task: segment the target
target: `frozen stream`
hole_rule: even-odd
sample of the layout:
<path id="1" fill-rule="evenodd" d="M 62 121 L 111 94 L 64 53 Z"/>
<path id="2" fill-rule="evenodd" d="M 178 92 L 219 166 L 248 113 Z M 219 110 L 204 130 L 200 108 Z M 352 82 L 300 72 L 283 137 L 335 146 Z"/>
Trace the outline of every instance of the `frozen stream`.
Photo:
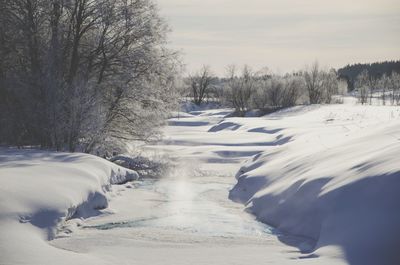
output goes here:
<path id="1" fill-rule="evenodd" d="M 287 251 L 287 247 L 278 241 L 276 233 L 268 226 L 255 220 L 253 216 L 243 211 L 243 206 L 227 199 L 228 192 L 232 185 L 229 177 L 198 175 L 200 176 L 175 175 L 158 180 L 145 180 L 113 187 L 118 190 L 118 195 L 112 198 L 109 209 L 104 210 L 102 214 L 85 220 L 70 234 L 63 234 L 62 230 L 58 238 L 50 242 L 55 247 L 99 258 L 99 264 L 186 264 L 190 261 L 194 264 L 234 264 L 239 260 L 239 264 L 244 264 L 248 259 L 260 262 L 266 260 L 287 259 L 283 250 Z M 76 224 L 76 220 L 72 220 L 63 229 L 67 231 Z"/>
<path id="2" fill-rule="evenodd" d="M 249 214 L 245 213 L 236 205 L 226 200 L 226 196 L 231 185 L 223 182 L 217 178 L 208 177 L 202 176 L 203 177 L 181 178 L 170 178 L 159 180 L 149 180 L 139 181 L 135 183 L 136 188 L 133 192 L 140 190 L 150 191 L 160 195 L 162 198 L 157 205 L 153 207 L 151 213 L 147 216 L 137 219 L 93 225 L 84 226 L 84 228 L 107 230 L 119 228 L 124 228 L 139 229 L 143 228 L 169 230 L 171 233 L 176 232 L 187 234 L 187 238 L 199 236 L 214 238 L 254 237 L 258 239 L 267 236 L 272 233 L 272 229 L 266 225 L 256 221 Z"/>
<path id="3" fill-rule="evenodd" d="M 52 245 L 58 248 L 97 258 L 100 264 L 249 264 L 283 264 L 299 257 L 300 253 L 296 249 L 279 242 L 277 233 L 270 227 L 255 220 L 254 216 L 244 211 L 243 205 L 232 202 L 228 198 L 229 191 L 237 180 L 233 177 L 240 167 L 241 162 L 265 148 L 265 133 L 249 133 L 250 137 L 232 138 L 223 133 L 208 133 L 211 126 L 217 123 L 226 113 L 219 111 L 215 113 L 207 112 L 173 122 L 165 129 L 166 137 L 164 143 L 148 147 L 148 151 L 166 154 L 177 164 L 169 174 L 157 180 L 147 179 L 114 187 L 109 207 L 95 216 L 83 221 L 71 220 L 61 229 L 58 238 L 52 241 Z"/>

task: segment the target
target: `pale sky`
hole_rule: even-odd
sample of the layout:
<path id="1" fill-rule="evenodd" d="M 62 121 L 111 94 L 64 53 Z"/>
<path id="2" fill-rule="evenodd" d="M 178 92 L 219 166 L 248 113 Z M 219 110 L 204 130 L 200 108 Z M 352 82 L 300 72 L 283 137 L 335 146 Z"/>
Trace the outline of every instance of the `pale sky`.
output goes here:
<path id="1" fill-rule="evenodd" d="M 223 75 L 228 64 L 247 64 L 256 70 L 260 68 L 267 67 L 277 73 L 291 72 L 317 60 L 324 66 L 341 67 L 348 63 L 400 59 L 400 0 L 334 0 L 330 1 L 318 0 L 155 0 L 158 4 L 161 15 L 165 18 L 172 29 L 170 36 L 170 47 L 181 51 L 188 72 L 192 72 L 204 65 L 209 65 L 216 74 Z"/>

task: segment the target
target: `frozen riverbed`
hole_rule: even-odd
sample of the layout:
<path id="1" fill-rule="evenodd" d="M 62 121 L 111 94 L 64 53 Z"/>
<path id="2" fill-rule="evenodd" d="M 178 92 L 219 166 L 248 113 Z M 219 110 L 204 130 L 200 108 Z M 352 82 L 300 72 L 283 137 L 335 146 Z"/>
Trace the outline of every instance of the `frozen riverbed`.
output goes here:
<path id="1" fill-rule="evenodd" d="M 145 191 L 155 193 L 161 197 L 152 208 L 150 215 L 136 219 L 93 225 L 85 225 L 84 228 L 89 229 L 93 229 L 108 230 L 120 228 L 167 230 L 171 232 L 185 233 L 188 241 L 192 240 L 195 241 L 197 236 L 201 236 L 213 238 L 227 238 L 246 237 L 260 240 L 263 237 L 268 236 L 272 233 L 272 229 L 266 225 L 256 221 L 249 214 L 245 213 L 236 205 L 226 200 L 226 196 L 232 184 L 226 183 L 219 179 L 214 177 L 181 177 L 177 176 L 174 178 L 170 177 L 165 179 L 157 180 L 151 180 L 138 181 L 134 184 L 135 188 L 134 192 Z"/>
<path id="2" fill-rule="evenodd" d="M 260 154 L 287 143 L 291 136 L 284 134 L 279 126 L 270 127 L 271 121 L 261 118 L 242 118 L 224 119 L 230 110 L 208 110 L 173 118 L 165 129 L 165 139 L 156 145 L 145 147 L 148 154 L 163 154 L 171 160 L 173 165 L 170 171 L 158 179 L 145 179 L 124 183 L 135 178 L 135 172 L 128 172 L 100 158 L 87 155 L 37 151 L 12 151 L 3 150 L 0 154 L 0 178 L 3 182 L 0 204 L 0 259 L 0 265 L 22 264 L 186 264 L 347 264 L 339 248 L 328 246 L 321 255 L 298 250 L 310 250 L 315 242 L 307 238 L 290 236 L 256 220 L 255 216 L 246 212 L 243 205 L 229 200 L 229 193 L 237 182 L 235 176 L 245 160 L 254 161 Z"/>
<path id="3" fill-rule="evenodd" d="M 241 205 L 233 203 L 227 199 L 227 194 L 232 186 L 230 178 L 216 175 L 212 176 L 205 176 L 201 174 L 196 176 L 180 175 L 178 171 L 163 179 L 138 181 L 118 187 L 120 193 L 111 201 L 109 210 L 105 210 L 102 215 L 85 220 L 77 230 L 66 236 L 61 236 L 50 243 L 55 247 L 74 252 L 96 256 L 105 263 L 123 262 L 127 264 L 134 259 L 136 264 L 186 264 L 189 260 L 194 264 L 232 264 L 236 262 L 242 263 L 250 258 L 261 263 L 266 260 L 283 260 L 287 258 L 286 247 L 278 241 L 275 232 L 272 228 L 255 220 L 253 216 L 243 211 Z"/>
<path id="4" fill-rule="evenodd" d="M 50 243 L 55 247 L 73 252 L 94 256 L 106 264 L 229 264 L 243 264 L 247 263 L 260 264 L 270 263 L 274 264 L 322 262 L 320 260 L 301 253 L 295 248 L 281 242 L 307 244 L 307 240 L 283 235 L 267 225 L 257 221 L 254 216 L 243 211 L 243 206 L 228 200 L 229 191 L 236 182 L 234 175 L 238 170 L 242 161 L 265 149 L 266 134 L 249 132 L 248 137 L 232 138 L 210 132 L 210 128 L 221 120 L 227 111 L 217 110 L 197 113 L 192 117 L 171 120 L 170 125 L 165 130 L 166 136 L 164 142 L 154 146 L 149 146 L 148 150 L 164 153 L 177 163 L 169 174 L 159 179 L 146 179 L 116 187 L 118 195 L 112 198 L 109 207 L 101 215 L 87 219 L 71 234 L 64 236 L 61 232 L 58 238 Z"/>

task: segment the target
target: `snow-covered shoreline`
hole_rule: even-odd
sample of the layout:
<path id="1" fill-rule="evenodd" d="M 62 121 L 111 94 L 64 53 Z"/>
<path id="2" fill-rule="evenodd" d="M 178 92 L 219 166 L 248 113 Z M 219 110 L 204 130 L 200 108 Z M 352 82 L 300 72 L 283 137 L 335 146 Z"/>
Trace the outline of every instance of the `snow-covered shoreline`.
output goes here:
<path id="1" fill-rule="evenodd" d="M 248 160 L 237 173 L 238 182 L 229 194 L 231 199 L 246 204 L 246 208 L 260 220 L 292 234 L 312 238 L 315 244 L 300 246 L 304 252 L 312 252 L 315 256 L 327 254 L 333 246 L 339 247 L 349 264 L 400 264 L 400 256 L 398 252 L 400 233 L 400 171 L 398 164 L 398 155 L 400 151 L 400 109 L 395 107 L 345 105 L 330 105 L 324 106 L 297 107 L 256 119 L 236 122 L 237 130 L 257 130 L 281 139 L 291 139 L 283 144 L 271 144 L 261 153 Z M 232 118 L 223 122 L 236 123 Z"/>
<path id="2" fill-rule="evenodd" d="M 91 155 L 75 153 L 62 153 L 34 150 L 22 150 L 1 148 L 0 153 L 0 180 L 2 184 L 0 188 L 0 242 L 1 264 L 23 264 L 27 262 L 31 264 L 39 263 L 44 259 L 51 260 L 52 254 L 62 251 L 48 245 L 45 241 L 54 238 L 58 228 L 67 220 L 71 218 L 89 217 L 97 214 L 98 209 L 106 208 L 108 204 L 108 193 L 112 190 L 110 186 L 139 178 L 135 171 L 125 169 L 103 159 Z M 59 264 L 67 261 L 56 261 Z"/>

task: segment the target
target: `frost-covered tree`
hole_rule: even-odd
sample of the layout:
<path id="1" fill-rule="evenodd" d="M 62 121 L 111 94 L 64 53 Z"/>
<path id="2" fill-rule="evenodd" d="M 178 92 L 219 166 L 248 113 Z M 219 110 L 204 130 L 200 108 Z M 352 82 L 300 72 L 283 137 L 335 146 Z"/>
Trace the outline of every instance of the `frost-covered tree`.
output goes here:
<path id="1" fill-rule="evenodd" d="M 312 66 L 306 69 L 304 73 L 304 76 L 306 87 L 309 97 L 310 104 L 318 104 L 323 102 L 323 85 L 322 72 L 320 71 L 318 62 L 315 62 Z"/>
<path id="2" fill-rule="evenodd" d="M 284 95 L 285 83 L 283 79 L 278 76 L 272 76 L 266 79 L 264 78 L 259 79 L 258 77 L 255 81 L 255 89 L 252 95 L 252 107 L 258 109 L 267 111 L 271 109 L 281 107 Z"/>
<path id="3" fill-rule="evenodd" d="M 338 94 L 339 92 L 339 85 L 337 75 L 334 69 L 330 70 L 330 71 L 321 73 L 322 85 L 324 102 L 328 104 L 332 102 L 333 98 L 333 96 Z"/>
<path id="4" fill-rule="evenodd" d="M 358 91 L 358 99 L 361 104 L 366 104 L 368 100 L 368 96 L 370 95 L 371 87 L 370 77 L 367 70 L 364 70 L 358 75 L 355 83 L 355 87 Z"/>
<path id="5" fill-rule="evenodd" d="M 0 131 L 3 140 L 11 144 L 35 144 L 45 148 L 93 151 L 103 145 L 114 146 L 122 140 L 147 140 L 153 137 L 168 111 L 174 103 L 176 96 L 174 85 L 180 67 L 175 54 L 165 48 L 167 28 L 157 12 L 157 8 L 151 0 L 21 0 L 7 1 L 1 0 L 0 4 L 1 40 L 0 53 L 2 57 L 0 68 L 1 93 L 7 96 L 7 102 L 0 101 L 0 109 L 5 110 L 0 119 L 5 122 L 5 127 L 12 128 L 13 133 L 9 135 Z"/>
<path id="6" fill-rule="evenodd" d="M 269 111 L 280 108 L 293 106 L 297 104 L 300 97 L 304 92 L 304 82 L 302 78 L 297 77 L 288 75 L 288 76 L 283 77 L 275 75 L 271 75 L 268 79 L 257 79 L 255 84 L 256 89 L 252 95 L 252 104 L 253 108 L 262 110 Z"/>
<path id="7" fill-rule="evenodd" d="M 256 81 L 254 90 L 251 96 L 251 105 L 250 103 L 251 108 L 256 109 L 262 110 L 267 109 L 270 105 L 269 92 L 268 94 L 270 80 L 268 79 L 270 78 L 263 78 L 261 79 Z"/>
<path id="8" fill-rule="evenodd" d="M 315 62 L 312 66 L 307 68 L 304 72 L 305 87 L 308 93 L 310 105 L 311 104 L 331 103 L 333 95 L 338 94 L 338 80 L 336 72 L 334 70 L 326 71 L 320 69 L 318 62 Z"/>
<path id="9" fill-rule="evenodd" d="M 389 77 L 385 74 L 384 73 L 380 79 L 379 77 L 378 84 L 379 89 L 380 87 L 381 95 L 382 105 L 386 105 L 387 88 L 388 89 L 390 85 L 390 77 Z"/>
<path id="10" fill-rule="evenodd" d="M 284 78 L 284 89 L 281 104 L 282 107 L 290 107 L 295 105 L 299 103 L 300 98 L 305 92 L 305 83 L 303 79 L 297 76 L 288 76 Z"/>
<path id="11" fill-rule="evenodd" d="M 396 72 L 393 71 L 389 78 L 388 79 L 387 86 L 388 84 L 388 90 L 392 91 L 391 92 L 391 102 L 392 106 L 394 104 L 399 105 L 400 103 L 400 74 Z"/>

